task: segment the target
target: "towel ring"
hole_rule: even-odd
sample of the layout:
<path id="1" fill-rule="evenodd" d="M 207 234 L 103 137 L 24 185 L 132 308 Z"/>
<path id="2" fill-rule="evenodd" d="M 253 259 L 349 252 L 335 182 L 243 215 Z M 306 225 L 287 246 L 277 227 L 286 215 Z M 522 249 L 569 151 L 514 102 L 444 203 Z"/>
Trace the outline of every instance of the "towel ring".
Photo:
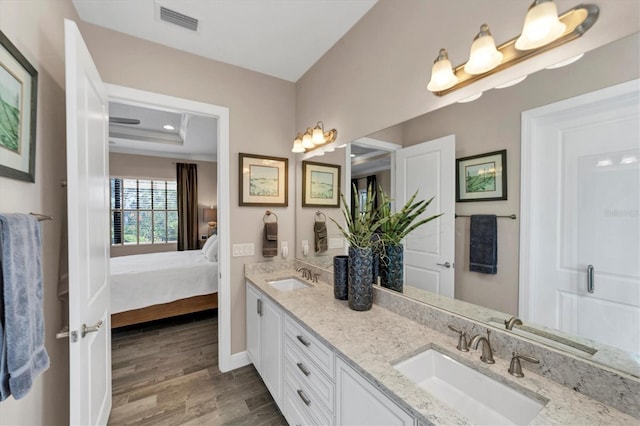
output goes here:
<path id="1" fill-rule="evenodd" d="M 317 218 L 317 216 L 321 216 L 325 219 L 320 222 L 326 222 L 326 215 L 320 211 L 318 209 L 315 214 Z M 317 219 L 316 222 L 318 222 Z"/>
<path id="2" fill-rule="evenodd" d="M 273 222 L 277 222 L 278 220 L 278 219 L 277 215 L 273 212 L 269 210 L 267 210 L 264 215 L 263 217 L 263 221 L 264 223 L 268 223 L 267 220 L 267 218 L 271 215 L 275 216 L 275 221 Z"/>

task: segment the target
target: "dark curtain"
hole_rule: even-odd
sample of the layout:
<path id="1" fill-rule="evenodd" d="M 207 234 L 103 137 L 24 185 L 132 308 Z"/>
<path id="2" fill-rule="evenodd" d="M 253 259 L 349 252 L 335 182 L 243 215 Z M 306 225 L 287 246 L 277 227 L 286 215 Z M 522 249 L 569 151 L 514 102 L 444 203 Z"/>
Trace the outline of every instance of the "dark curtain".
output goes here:
<path id="1" fill-rule="evenodd" d="M 178 250 L 190 250 L 198 248 L 198 208 L 197 185 L 197 164 L 177 163 L 177 186 L 178 208 Z"/>
<path id="2" fill-rule="evenodd" d="M 374 209 L 378 209 L 378 202 L 377 189 L 378 191 L 376 176 L 374 175 L 370 175 L 366 177 L 367 183 L 367 189 L 371 188 L 373 200 L 373 205 Z"/>
<path id="3" fill-rule="evenodd" d="M 352 179 L 351 182 L 351 215 L 354 222 L 358 213 L 356 210 L 356 197 L 358 197 L 359 196 L 358 191 L 358 179 Z"/>

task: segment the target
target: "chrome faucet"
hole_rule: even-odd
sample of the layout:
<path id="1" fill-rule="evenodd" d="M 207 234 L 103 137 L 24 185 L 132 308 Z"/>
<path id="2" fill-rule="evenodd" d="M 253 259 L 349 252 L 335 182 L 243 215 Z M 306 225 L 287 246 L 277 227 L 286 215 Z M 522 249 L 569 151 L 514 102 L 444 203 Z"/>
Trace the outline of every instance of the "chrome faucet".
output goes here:
<path id="1" fill-rule="evenodd" d="M 516 377 L 524 377 L 524 372 L 523 374 L 520 359 L 537 364 L 541 362 L 536 358 L 528 355 L 524 355 L 517 352 L 512 352 L 512 358 L 508 372 L 512 375 Z"/>
<path id="2" fill-rule="evenodd" d="M 523 325 L 523 322 L 518 318 L 514 316 L 513 316 L 508 320 L 506 320 L 504 321 L 505 327 L 507 330 L 512 330 L 515 324 L 516 325 Z"/>
<path id="3" fill-rule="evenodd" d="M 310 269 L 305 267 L 301 267 L 296 270 L 296 271 L 302 273 L 302 277 L 305 279 L 312 279 L 312 273 Z"/>
<path id="4" fill-rule="evenodd" d="M 482 362 L 489 364 L 494 364 L 495 362 L 490 344 L 490 335 L 491 331 L 487 328 L 487 337 L 482 336 L 478 334 L 472 338 L 468 345 L 475 349 L 476 349 L 481 341 L 483 344 L 482 349 L 482 353 L 480 358 Z"/>

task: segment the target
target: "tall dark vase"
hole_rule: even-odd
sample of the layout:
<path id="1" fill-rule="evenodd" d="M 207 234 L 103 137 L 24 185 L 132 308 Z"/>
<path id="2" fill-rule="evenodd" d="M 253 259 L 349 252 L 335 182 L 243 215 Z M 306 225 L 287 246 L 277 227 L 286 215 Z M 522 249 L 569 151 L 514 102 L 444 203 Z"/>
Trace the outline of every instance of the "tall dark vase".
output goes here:
<path id="1" fill-rule="evenodd" d="M 381 286 L 385 287 L 398 292 L 403 292 L 403 244 L 398 245 L 389 245 L 385 246 L 385 254 L 384 258 L 380 263 L 380 268 Z"/>
<path id="2" fill-rule="evenodd" d="M 372 266 L 373 250 L 370 248 L 363 248 L 349 247 L 349 275 L 348 304 L 351 309 L 358 311 L 365 311 L 371 309 L 373 296 L 373 275 Z"/>
<path id="3" fill-rule="evenodd" d="M 333 256 L 334 270 L 334 298 L 341 300 L 347 300 L 348 296 L 348 273 L 349 257 L 345 255 L 339 256 Z"/>

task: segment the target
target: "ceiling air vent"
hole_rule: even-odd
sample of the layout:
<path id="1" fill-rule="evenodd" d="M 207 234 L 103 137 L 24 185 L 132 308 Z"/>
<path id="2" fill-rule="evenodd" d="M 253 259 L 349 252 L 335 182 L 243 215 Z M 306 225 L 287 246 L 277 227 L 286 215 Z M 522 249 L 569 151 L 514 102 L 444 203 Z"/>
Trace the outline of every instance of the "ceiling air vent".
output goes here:
<path id="1" fill-rule="evenodd" d="M 170 9 L 160 6 L 160 19 L 167 22 L 174 24 L 193 31 L 197 31 L 198 24 L 198 20 L 189 16 L 180 13 Z"/>

